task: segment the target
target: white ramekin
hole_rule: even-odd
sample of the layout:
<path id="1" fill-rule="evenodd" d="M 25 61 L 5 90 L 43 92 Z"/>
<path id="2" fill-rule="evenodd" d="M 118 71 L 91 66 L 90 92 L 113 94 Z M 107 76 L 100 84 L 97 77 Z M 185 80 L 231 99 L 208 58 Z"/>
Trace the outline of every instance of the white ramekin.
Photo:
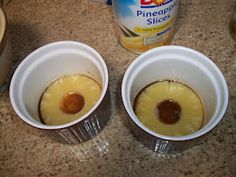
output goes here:
<path id="1" fill-rule="evenodd" d="M 219 69 L 209 58 L 195 50 L 189 48 L 178 46 L 163 46 L 151 50 L 139 56 L 128 68 L 124 76 L 122 83 L 122 98 L 125 109 L 128 113 L 131 130 L 141 142 L 151 149 L 160 153 L 178 153 L 188 148 L 196 142 L 196 139 L 206 134 L 214 128 L 222 119 L 227 109 L 228 101 L 228 87 L 223 75 Z M 159 80 L 174 80 L 187 85 L 199 94 L 205 107 L 205 122 L 203 127 L 198 131 L 190 135 L 175 137 L 161 135 L 147 128 L 136 116 L 133 110 L 133 103 L 136 96 L 145 86 Z"/>
<path id="2" fill-rule="evenodd" d="M 13 75 L 10 86 L 10 100 L 15 111 L 23 121 L 32 126 L 43 130 L 47 130 L 48 134 L 52 135 L 61 142 L 66 143 L 79 143 L 87 140 L 93 137 L 102 130 L 109 118 L 110 112 L 108 80 L 109 80 L 107 67 L 103 59 L 93 48 L 81 43 L 73 41 L 59 41 L 44 46 L 36 50 L 27 56 L 19 65 Z M 58 78 L 68 74 L 82 74 L 90 77 L 101 83 L 102 88 L 102 92 L 100 97 L 96 104 L 92 107 L 90 111 L 80 118 L 72 122 L 63 125 L 53 126 L 49 126 L 41 123 L 38 111 L 39 100 L 43 92 L 47 87 L 51 83 Z"/>

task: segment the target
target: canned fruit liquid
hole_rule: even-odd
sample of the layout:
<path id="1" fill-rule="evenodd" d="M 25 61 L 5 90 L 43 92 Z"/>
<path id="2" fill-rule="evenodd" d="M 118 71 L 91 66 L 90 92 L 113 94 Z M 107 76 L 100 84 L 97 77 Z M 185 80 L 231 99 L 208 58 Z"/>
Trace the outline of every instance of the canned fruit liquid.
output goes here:
<path id="1" fill-rule="evenodd" d="M 176 19 L 179 0 L 115 0 L 113 1 L 117 24 L 118 29 L 117 34 L 119 40 L 122 46 L 128 49 L 133 52 L 138 53 L 142 53 L 152 48 L 160 46 L 169 44 L 172 40 L 174 35 L 174 24 Z"/>

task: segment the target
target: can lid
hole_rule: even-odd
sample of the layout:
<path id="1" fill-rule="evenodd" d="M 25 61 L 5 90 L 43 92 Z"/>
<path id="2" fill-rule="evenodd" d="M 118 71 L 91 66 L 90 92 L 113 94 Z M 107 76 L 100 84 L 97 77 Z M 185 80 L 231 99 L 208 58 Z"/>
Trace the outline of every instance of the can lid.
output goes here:
<path id="1" fill-rule="evenodd" d="M 6 41 L 6 27 L 7 25 L 6 18 L 5 14 L 1 8 L 0 9 L 0 53 L 1 53 L 5 45 Z"/>

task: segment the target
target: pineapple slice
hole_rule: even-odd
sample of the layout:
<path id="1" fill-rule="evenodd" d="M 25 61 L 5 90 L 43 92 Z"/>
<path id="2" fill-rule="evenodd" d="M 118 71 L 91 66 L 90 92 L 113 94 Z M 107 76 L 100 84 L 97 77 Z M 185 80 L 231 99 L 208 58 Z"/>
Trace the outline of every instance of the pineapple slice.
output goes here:
<path id="1" fill-rule="evenodd" d="M 60 78 L 51 84 L 44 92 L 41 98 L 39 108 L 41 118 L 45 124 L 50 125 L 60 125 L 65 124 L 78 119 L 85 114 L 95 105 L 99 98 L 102 90 L 100 85 L 94 80 L 86 76 L 77 74 L 75 75 L 67 75 Z"/>
<path id="2" fill-rule="evenodd" d="M 202 103 L 199 97 L 195 92 L 185 85 L 172 81 L 159 81 L 161 82 L 156 82 L 144 88 L 138 95 L 135 100 L 134 109 L 135 113 L 142 123 L 148 128 L 160 134 L 170 136 L 182 136 L 186 135 L 191 134 L 197 131 L 202 127 L 204 120 L 204 111 Z"/>

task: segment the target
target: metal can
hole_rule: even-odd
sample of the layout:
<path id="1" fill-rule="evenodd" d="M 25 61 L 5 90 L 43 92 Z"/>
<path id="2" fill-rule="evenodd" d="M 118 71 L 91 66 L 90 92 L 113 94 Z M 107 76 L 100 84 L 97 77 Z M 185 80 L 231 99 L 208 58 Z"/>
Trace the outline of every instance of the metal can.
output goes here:
<path id="1" fill-rule="evenodd" d="M 179 0 L 113 0 L 114 7 L 114 11 L 116 16 L 117 26 L 117 36 L 122 46 L 133 52 L 138 53 L 142 53 L 150 49 L 158 46 L 165 45 L 169 44 L 172 40 L 174 35 L 174 26 L 176 19 Z"/>

